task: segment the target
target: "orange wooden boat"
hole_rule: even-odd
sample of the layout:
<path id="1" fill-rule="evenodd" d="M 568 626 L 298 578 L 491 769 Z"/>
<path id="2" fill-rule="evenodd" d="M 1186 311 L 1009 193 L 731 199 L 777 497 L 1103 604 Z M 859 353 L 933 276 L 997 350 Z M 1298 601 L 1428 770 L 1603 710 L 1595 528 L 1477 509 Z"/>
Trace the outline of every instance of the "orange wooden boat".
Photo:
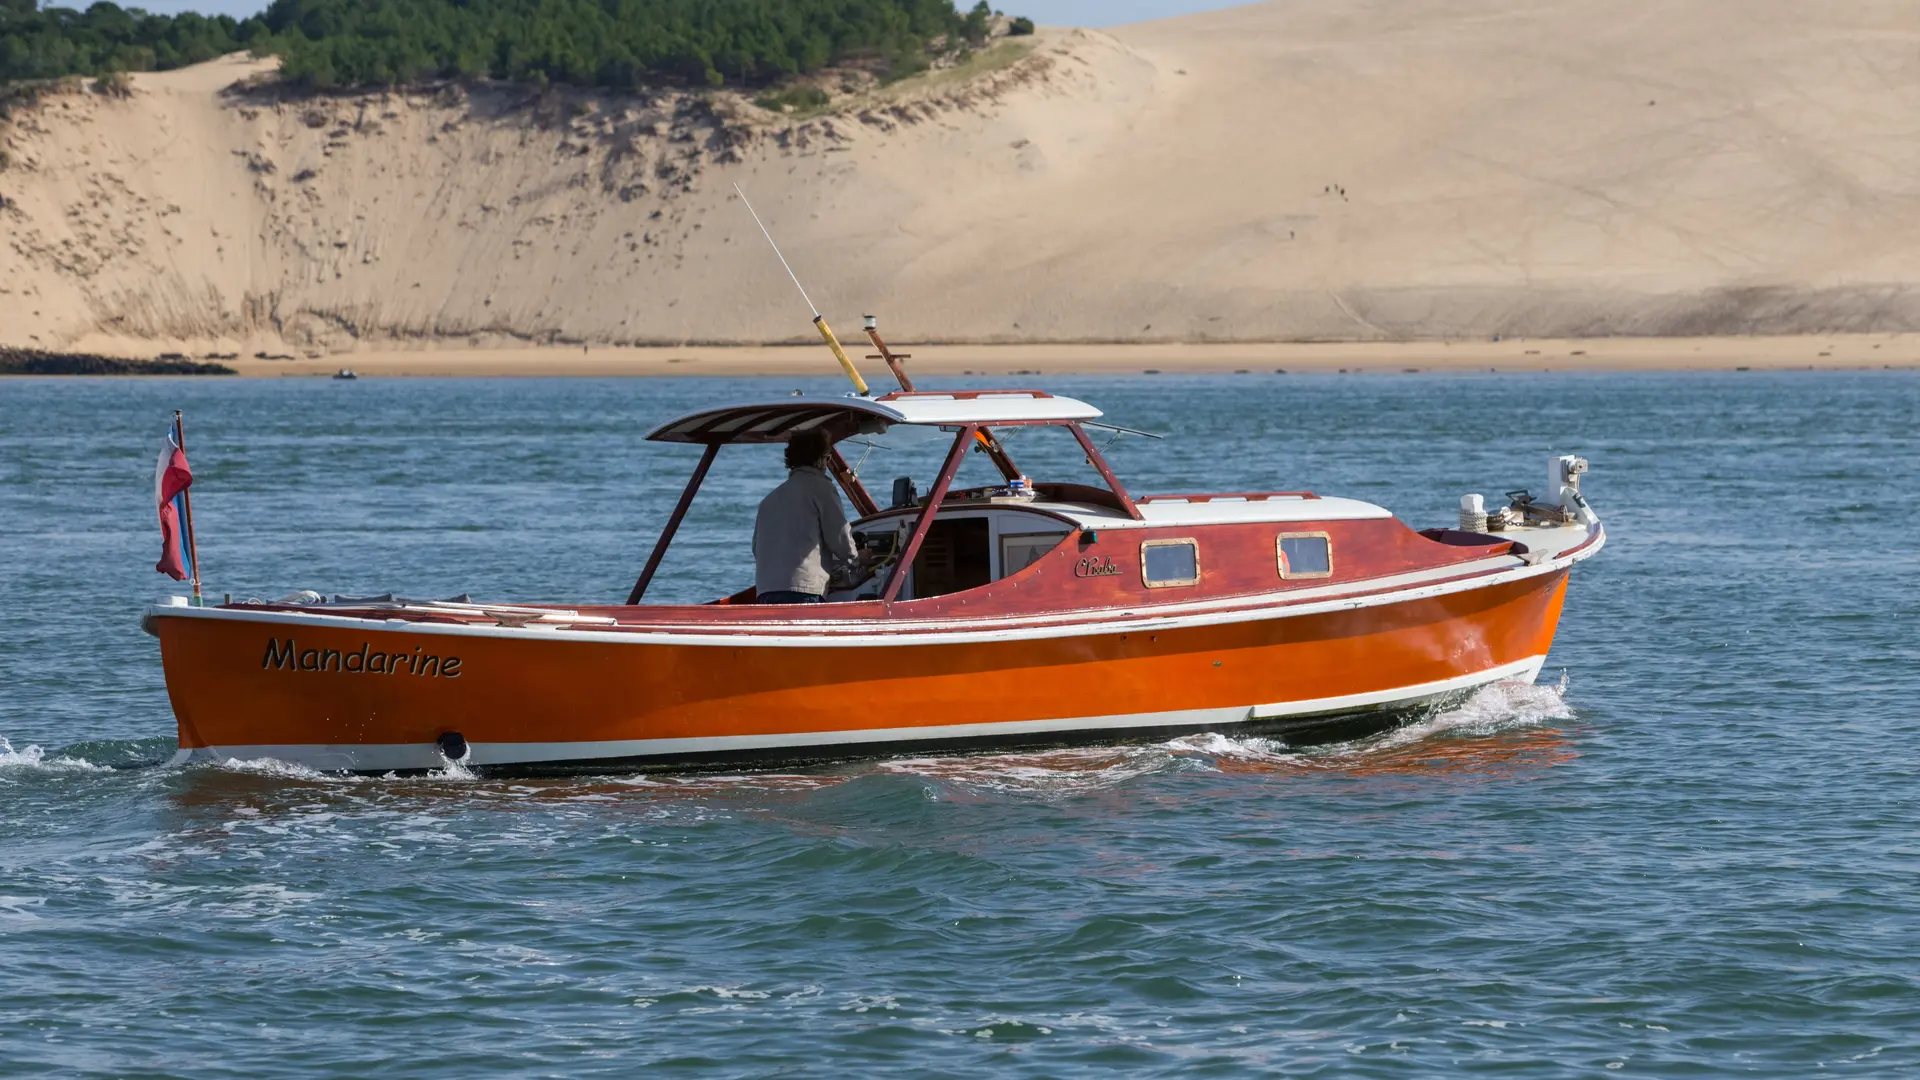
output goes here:
<path id="1" fill-rule="evenodd" d="M 145 625 L 158 637 L 183 760 L 273 758 L 330 771 L 420 770 L 458 760 L 485 768 L 814 760 L 931 749 L 1155 739 L 1199 731 L 1297 732 L 1366 716 L 1383 721 L 1501 680 L 1531 681 L 1547 658 L 1573 565 L 1600 550 L 1605 532 L 1578 487 L 1584 461 L 1553 458 L 1547 493 L 1486 514 L 1474 495 L 1463 501 L 1461 527 L 1416 531 L 1370 503 L 1297 491 L 1133 497 L 1114 475 L 1086 429 L 1105 426 L 1092 405 L 1038 391 L 917 392 L 792 399 L 709 408 L 663 425 L 649 437 L 706 449 L 627 604 L 557 606 L 387 600 L 194 606 L 177 596 L 149 609 Z M 877 573 L 810 606 L 755 605 L 751 591 L 698 606 L 641 602 L 714 457 L 727 445 L 780 443 L 804 428 L 826 431 L 836 444 L 830 459 Z M 840 453 L 840 443 L 908 426 L 952 438 L 926 496 L 899 482 L 891 505 L 879 505 Z M 1028 483 L 1004 445 L 1008 430 L 1059 428 L 1076 441 L 1105 484 Z M 970 450 L 988 454 L 1005 483 L 963 491 L 952 482 Z"/>

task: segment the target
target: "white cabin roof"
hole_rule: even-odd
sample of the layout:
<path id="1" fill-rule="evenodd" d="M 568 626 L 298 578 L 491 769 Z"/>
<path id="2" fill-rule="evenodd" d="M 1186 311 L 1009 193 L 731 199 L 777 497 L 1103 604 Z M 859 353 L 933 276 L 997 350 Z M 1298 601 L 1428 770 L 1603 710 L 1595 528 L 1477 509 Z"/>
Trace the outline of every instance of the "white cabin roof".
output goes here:
<path id="1" fill-rule="evenodd" d="M 1063 514 L 1086 528 L 1154 528 L 1245 523 L 1273 523 L 1384 519 L 1394 516 L 1387 509 L 1365 501 L 1336 497 L 1309 498 L 1273 496 L 1253 498 L 1218 496 L 1188 500 L 1148 497 L 1136 504 L 1143 517 L 1137 521 L 1112 508 L 1079 504 L 1039 503 L 1035 507 Z"/>
<path id="2" fill-rule="evenodd" d="M 855 433 L 877 434 L 896 424 L 929 425 L 1037 423 L 1096 420 L 1102 411 L 1082 401 L 1035 391 L 896 392 L 872 399 L 854 396 L 815 398 L 799 396 L 771 401 L 720 406 L 685 415 L 659 427 L 646 437 L 653 441 L 692 443 L 783 443 L 796 432 L 824 427 L 838 439 Z"/>

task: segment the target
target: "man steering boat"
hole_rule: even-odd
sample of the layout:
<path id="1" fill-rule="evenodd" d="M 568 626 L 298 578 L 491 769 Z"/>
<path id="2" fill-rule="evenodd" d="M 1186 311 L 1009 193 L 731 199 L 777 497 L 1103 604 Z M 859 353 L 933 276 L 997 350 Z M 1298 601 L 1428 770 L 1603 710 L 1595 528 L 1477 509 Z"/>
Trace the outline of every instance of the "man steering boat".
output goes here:
<path id="1" fill-rule="evenodd" d="M 762 500 L 757 511 L 752 548 L 756 565 L 756 595 L 759 604 L 819 604 L 833 581 L 851 578 L 861 567 L 837 485 L 825 470 L 831 443 L 824 432 L 809 429 L 791 436 L 784 451 L 788 477 Z"/>

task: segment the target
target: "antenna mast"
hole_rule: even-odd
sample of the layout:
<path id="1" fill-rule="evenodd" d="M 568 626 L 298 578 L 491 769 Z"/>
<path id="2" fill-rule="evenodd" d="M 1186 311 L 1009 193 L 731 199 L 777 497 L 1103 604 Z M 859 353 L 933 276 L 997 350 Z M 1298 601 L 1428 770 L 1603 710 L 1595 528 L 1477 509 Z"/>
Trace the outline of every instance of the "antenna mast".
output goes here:
<path id="1" fill-rule="evenodd" d="M 864 397 L 871 396 L 870 389 L 840 344 L 816 306 L 812 302 L 800 281 L 738 183 L 734 183 L 734 188 L 796 286 L 813 315 L 813 322 L 817 329 L 860 395 Z"/>

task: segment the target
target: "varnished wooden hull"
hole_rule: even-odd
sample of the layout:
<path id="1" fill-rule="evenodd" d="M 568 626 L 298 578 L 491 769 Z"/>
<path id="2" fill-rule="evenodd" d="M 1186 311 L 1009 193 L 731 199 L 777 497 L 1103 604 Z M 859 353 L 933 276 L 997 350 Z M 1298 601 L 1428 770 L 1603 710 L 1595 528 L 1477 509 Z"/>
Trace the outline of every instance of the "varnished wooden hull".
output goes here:
<path id="1" fill-rule="evenodd" d="M 476 766 L 537 767 L 587 763 L 675 763 L 735 760 L 809 760 L 924 749 L 1127 740 L 1206 730 L 1285 730 L 1358 714 L 1402 710 L 1503 679 L 1532 680 L 1551 646 L 1566 591 L 1567 564 L 1393 591 L 1331 603 L 1249 603 L 1224 611 L 1023 627 L 835 635 L 782 634 L 763 625 L 737 633 L 633 633 L 438 625 L 237 610 L 159 610 L 154 618 L 184 758 L 277 758 L 321 769 L 367 771 L 439 767 L 441 737 L 458 732 Z"/>

